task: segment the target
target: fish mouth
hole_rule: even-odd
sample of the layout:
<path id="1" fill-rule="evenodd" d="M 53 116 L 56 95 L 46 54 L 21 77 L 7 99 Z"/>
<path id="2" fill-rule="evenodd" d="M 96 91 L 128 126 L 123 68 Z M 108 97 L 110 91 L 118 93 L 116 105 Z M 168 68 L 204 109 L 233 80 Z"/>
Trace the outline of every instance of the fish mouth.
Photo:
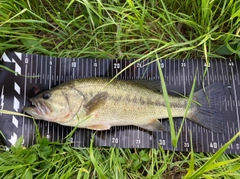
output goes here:
<path id="1" fill-rule="evenodd" d="M 34 99 L 30 99 L 31 103 L 32 101 L 32 106 L 25 107 L 24 106 L 23 111 L 33 116 L 34 118 L 39 119 L 51 113 L 51 110 L 49 106 L 45 103 L 41 101 L 38 101 Z"/>

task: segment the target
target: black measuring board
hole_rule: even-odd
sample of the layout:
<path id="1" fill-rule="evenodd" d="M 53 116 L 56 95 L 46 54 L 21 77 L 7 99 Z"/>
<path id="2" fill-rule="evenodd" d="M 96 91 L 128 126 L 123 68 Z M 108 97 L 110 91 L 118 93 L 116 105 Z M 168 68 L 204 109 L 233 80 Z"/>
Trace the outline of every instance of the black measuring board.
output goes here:
<path id="1" fill-rule="evenodd" d="M 210 59 L 208 64 L 203 60 L 196 59 L 180 60 L 176 60 L 160 59 L 160 65 L 163 72 L 168 92 L 174 94 L 173 90 L 186 96 L 190 93 L 195 75 L 197 79 L 195 90 L 202 89 L 202 83 L 206 86 L 215 83 L 223 83 L 226 96 L 220 105 L 223 112 L 224 110 L 226 131 L 225 133 L 216 133 L 200 126 L 186 119 L 184 125 L 176 150 L 179 151 L 190 151 L 190 130 L 192 134 L 193 148 L 195 152 L 215 152 L 238 132 L 240 127 L 239 117 L 240 103 L 240 85 L 239 72 L 240 62 L 233 59 L 224 60 L 216 59 Z M 0 109 L 9 110 L 21 113 L 23 106 L 29 105 L 28 96 L 34 95 L 39 89 L 43 91 L 58 85 L 65 81 L 71 80 L 76 78 L 97 77 L 113 77 L 124 68 L 131 64 L 135 60 L 122 60 L 82 58 L 59 58 L 40 55 L 13 52 L 3 53 L 0 63 L 23 76 L 16 75 L 4 69 L 0 70 Z M 152 132 L 144 130 L 134 126 L 125 126 L 113 127 L 107 131 L 99 131 L 95 133 L 94 146 L 130 148 L 159 148 L 159 146 L 166 150 L 173 150 L 169 128 L 168 120 L 164 119 L 160 119 L 168 131 L 158 132 Z M 5 136 L 4 144 L 8 146 L 13 145 L 20 136 L 24 137 L 23 146 L 31 146 L 36 142 L 35 137 L 36 134 L 33 120 L 25 117 L 13 115 L 0 114 L 0 129 Z M 159 81 L 159 75 L 156 62 L 147 59 L 138 62 L 119 75 L 118 78 L 126 80 L 135 80 L 142 79 Z M 64 141 L 66 137 L 74 128 L 40 120 L 36 120 L 41 135 L 46 137 L 51 141 Z M 70 140 L 72 146 L 78 148 L 90 146 L 90 140 L 95 131 L 84 129 L 76 129 Z M 235 154 L 240 154 L 240 139 L 239 138 L 227 149 L 226 153 Z M 177 129 L 181 125 L 182 118 L 177 118 L 173 120 Z M 203 78 L 203 72 L 207 67 L 207 73 Z"/>

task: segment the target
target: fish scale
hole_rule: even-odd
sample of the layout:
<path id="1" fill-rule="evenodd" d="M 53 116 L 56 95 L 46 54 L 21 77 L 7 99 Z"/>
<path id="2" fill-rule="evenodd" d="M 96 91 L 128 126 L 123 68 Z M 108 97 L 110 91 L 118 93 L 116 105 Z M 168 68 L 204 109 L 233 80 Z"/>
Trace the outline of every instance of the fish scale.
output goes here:
<path id="1" fill-rule="evenodd" d="M 197 79 L 196 90 L 201 89 L 203 81 L 205 86 L 218 82 L 222 82 L 225 88 L 226 95 L 219 107 L 225 113 L 226 119 L 224 123 L 227 132 L 223 134 L 215 133 L 187 120 L 185 121 L 176 150 L 179 151 L 190 151 L 190 131 L 192 134 L 192 142 L 194 151 L 199 152 L 215 152 L 231 138 L 235 134 L 239 131 L 240 82 L 239 71 L 240 62 L 233 59 L 222 60 L 220 59 L 210 59 L 207 65 L 204 60 L 190 59 L 186 60 L 174 60 L 160 59 L 160 63 L 166 82 L 168 92 L 173 95 L 175 91 L 187 96 L 190 92 L 194 77 Z M 1 60 L 1 64 L 19 72 L 24 75 L 34 76 L 38 74 L 38 78 L 29 78 L 17 76 L 5 70 L 0 71 L 0 76 L 8 76 L 9 80 L 4 80 L 0 81 L 1 99 L 1 109 L 10 110 L 20 112 L 25 105 L 30 105 L 27 97 L 35 94 L 39 90 L 46 90 L 63 82 L 74 78 L 97 77 L 113 77 L 125 67 L 130 64 L 133 60 L 90 59 L 74 58 L 60 58 L 31 54 L 9 52 L 4 54 Z M 171 138 L 169 131 L 163 132 L 154 132 L 146 131 L 134 126 L 114 127 L 110 130 L 106 131 L 100 131 L 95 134 L 94 146 L 108 146 L 126 148 L 157 148 L 160 146 L 166 150 L 172 150 Z M 13 144 L 17 137 L 24 135 L 24 146 L 29 146 L 35 143 L 35 129 L 32 120 L 24 117 L 1 114 L 1 122 L 0 129 L 7 139 L 3 142 L 9 146 Z M 159 80 L 158 70 L 155 62 L 150 64 L 150 60 L 139 61 L 122 74 L 117 78 L 139 80 L 137 79 Z M 47 137 L 51 141 L 59 140 L 64 142 L 64 137 L 74 128 L 57 125 L 59 124 L 43 121 L 36 121 L 39 127 L 40 134 Z M 69 139 L 73 147 L 88 147 L 93 131 L 85 129 L 77 129 L 73 136 Z M 226 153 L 235 154 L 240 154 L 240 141 L 239 138 L 226 150 Z M 182 119 L 178 118 L 174 123 L 178 129 Z M 162 123 L 168 129 L 169 125 L 167 120 L 161 119 Z M 203 72 L 207 67 L 208 71 L 203 78 Z"/>

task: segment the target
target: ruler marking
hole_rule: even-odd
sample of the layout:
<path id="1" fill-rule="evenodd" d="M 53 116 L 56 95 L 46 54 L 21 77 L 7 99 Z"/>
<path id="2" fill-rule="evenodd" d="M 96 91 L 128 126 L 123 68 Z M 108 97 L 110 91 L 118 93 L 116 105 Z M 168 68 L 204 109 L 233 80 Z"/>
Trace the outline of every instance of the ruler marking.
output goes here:
<path id="1" fill-rule="evenodd" d="M 73 58 L 71 66 L 72 68 L 72 79 L 75 79 L 75 74 L 76 62 L 74 58 Z"/>
<path id="2" fill-rule="evenodd" d="M 85 143 L 85 139 L 84 135 L 81 135 L 80 133 L 81 142 L 82 140 L 82 142 L 83 147 Z M 88 130 L 83 129 L 79 131 L 83 133 L 81 134 L 84 134 L 85 133 L 86 135 L 86 131 L 89 132 L 89 130 Z"/>
<path id="3" fill-rule="evenodd" d="M 71 66 L 72 67 L 71 61 L 72 63 L 72 59 L 68 59 L 69 61 L 68 65 L 68 69 L 67 74 L 68 72 L 68 77 L 67 81 L 71 80 L 72 79 L 71 68 L 72 70 Z M 88 67 L 87 66 L 87 68 L 88 68 Z"/>
<path id="4" fill-rule="evenodd" d="M 201 144 L 202 150 L 203 152 L 204 150 L 204 145 L 203 134 L 202 136 L 203 132 L 203 127 L 199 127 L 201 135 L 200 134 L 201 138 L 201 142 L 202 146 Z M 208 143 L 207 144 L 208 146 Z"/>
<path id="5" fill-rule="evenodd" d="M 230 95 L 230 99 L 228 100 L 231 111 L 233 111 L 233 100 L 231 96 Z"/>
<path id="6" fill-rule="evenodd" d="M 216 72 L 217 76 L 216 74 L 217 80 L 218 81 L 220 81 L 219 77 L 220 75 L 218 65 L 218 61 L 216 59 Z"/>
<path id="7" fill-rule="evenodd" d="M 191 59 L 192 70 L 191 68 L 192 72 L 192 75 L 189 76 L 189 84 L 190 86 L 191 82 L 193 79 L 195 75 L 197 69 L 195 67 L 193 63 L 193 59 Z M 191 71 L 189 69 L 187 70 Z M 190 64 L 188 67 L 189 68 Z"/>
<path id="8" fill-rule="evenodd" d="M 190 135 L 190 132 L 191 132 L 191 134 L 195 133 L 195 128 L 193 124 L 191 121 L 188 122 L 190 124 L 190 128 L 188 129 L 189 132 L 188 133 Z M 190 144 L 190 141 L 192 141 L 192 137 L 193 135 L 189 136 L 190 141 L 188 140 L 188 144 L 189 144 L 188 151 L 189 151 L 190 147 L 192 147 L 190 146 L 191 144 Z M 191 138 L 190 138 L 191 137 Z"/>
<path id="9" fill-rule="evenodd" d="M 225 65 L 226 73 L 225 78 L 227 79 L 227 83 L 230 84 L 232 83 L 230 83 L 232 75 L 230 72 L 232 71 L 229 72 L 228 68 L 229 66 L 227 61 L 225 61 Z M 230 74 L 230 77 L 229 75 Z"/>
<path id="10" fill-rule="evenodd" d="M 54 87 L 56 85 L 57 75 L 57 61 L 56 57 L 52 59 L 54 59 Z"/>
<path id="11" fill-rule="evenodd" d="M 64 58 L 63 72 L 63 80 L 65 83 L 66 79 L 66 58 Z"/>
<path id="12" fill-rule="evenodd" d="M 53 76 L 54 82 L 54 87 L 56 84 L 57 70 L 57 61 L 56 57 L 53 57 L 54 65 L 54 70 L 53 68 L 54 72 L 53 74 L 55 75 Z M 55 136 L 55 126 L 53 123 L 53 137 L 52 138 L 54 142 Z"/>
<path id="13" fill-rule="evenodd" d="M 190 72 L 189 68 L 190 64 L 189 66 L 189 60 L 186 61 L 187 72 L 187 76 L 186 81 L 188 84 L 189 86 L 190 84 L 190 79 L 189 81 L 190 77 Z"/>
<path id="14" fill-rule="evenodd" d="M 222 73 L 222 77 L 223 85 L 225 85 L 225 80 L 224 76 L 226 76 L 224 74 L 222 61 L 220 61 L 220 64 Z"/>
<path id="15" fill-rule="evenodd" d="M 209 64 L 211 64 L 211 66 L 205 67 L 208 69 L 207 76 L 207 85 L 210 85 L 211 81 L 210 83 L 211 79 L 211 75 L 209 71 L 210 69 L 213 74 L 213 68 L 212 68 L 214 63 L 212 59 L 211 61 L 210 59 Z M 214 139 L 214 132 L 213 131 L 209 131 L 211 135 L 210 137 L 211 137 L 212 142 L 216 141 Z M 213 150 L 215 153 L 214 147 L 215 147 L 213 144 Z M 214 83 L 214 80 L 213 81 Z"/>
<path id="16" fill-rule="evenodd" d="M 28 137 L 33 139 L 32 140 L 31 142 L 33 146 L 33 144 L 35 135 L 34 127 L 32 123 L 31 124 L 30 120 L 28 120 L 28 135 L 32 137 Z M 33 77 L 34 75 L 36 72 L 36 76 L 37 74 L 37 70 L 38 56 L 34 56 L 36 57 L 34 61 L 33 62 L 32 57 L 31 59 L 31 63 L 30 61 L 31 65 L 31 69 L 32 67 L 33 69 L 34 63 L 35 62 L 35 73 L 34 72 L 33 73 Z M 33 81 L 37 82 L 36 78 L 37 79 L 35 76 L 35 80 L 29 81 L 31 82 L 29 83 L 34 83 Z M 24 99 L 24 103 L 23 105 L 25 106 L 25 103 L 26 99 Z M 26 92 L 24 88 L 24 93 L 24 94 L 28 92 L 27 91 Z M 30 131 L 32 131 L 32 136 L 30 132 Z M 29 138 L 29 142 L 30 144 L 30 140 Z M 25 94 L 25 97 L 24 98 L 27 96 Z M 31 77 L 30 79 L 32 79 Z M 27 87 L 23 87 L 25 88 Z"/>
<path id="17" fill-rule="evenodd" d="M 50 56 L 50 59 L 49 64 L 50 62 L 49 67 L 49 84 L 48 88 L 51 89 L 51 82 L 52 68 L 52 60 Z"/>
<path id="18" fill-rule="evenodd" d="M 174 66 L 176 66 L 174 62 L 173 65 L 173 72 L 174 74 L 173 79 L 173 83 L 175 87 L 176 85 L 176 67 Z"/>
<path id="19" fill-rule="evenodd" d="M 23 104 L 25 107 L 26 103 L 27 95 L 26 97 L 27 91 L 27 76 L 28 62 L 27 64 L 25 60 L 25 70 L 24 74 L 25 72 L 24 79 L 24 94 L 23 98 L 24 98 Z M 23 115 L 22 120 L 22 136 L 25 136 L 24 128 L 25 124 L 25 118 Z M 27 58 L 26 56 L 25 58 Z"/>
<path id="20" fill-rule="evenodd" d="M 99 60 L 98 61 L 97 66 L 98 64 L 97 68 L 98 66 L 98 76 L 105 76 L 106 75 L 103 75 L 105 72 L 105 66 L 103 61 Z M 104 67 L 103 68 L 103 70 L 102 75 L 101 75 L 101 70 L 100 66 Z M 109 63 L 106 63 L 106 67 L 108 64 Z M 102 65 L 101 63 L 102 61 Z"/>
<path id="21" fill-rule="evenodd" d="M 103 138 L 102 131 L 98 131 L 99 134 L 100 132 L 100 139 L 102 139 Z M 100 146 L 104 145 L 102 144 L 102 140 L 99 140 L 99 146 Z"/>
<path id="22" fill-rule="evenodd" d="M 43 79 L 44 77 L 44 84 L 47 84 L 47 75 L 48 77 L 47 72 L 47 65 L 49 64 L 45 63 L 44 72 Z M 47 56 L 43 56 L 46 58 L 47 59 Z M 48 62 L 48 60 L 45 60 L 46 61 Z"/>
<path id="23" fill-rule="evenodd" d="M 199 147 L 198 142 L 198 131 L 199 133 L 197 124 L 194 124 L 196 132 L 195 131 L 196 137 L 196 151 L 199 152 L 199 148 L 198 145 Z"/>
<path id="24" fill-rule="evenodd" d="M 168 80 L 169 78 L 168 82 L 169 80 L 169 86 L 171 86 L 172 82 L 171 70 L 171 66 L 169 61 L 168 66 L 168 70 L 169 68 L 168 73 Z M 165 60 L 164 67 L 165 65 L 165 69 L 167 65 L 165 64 L 167 64 Z"/>
<path id="25" fill-rule="evenodd" d="M 151 63 L 150 66 L 150 72 L 151 72 L 150 76 L 150 80 L 154 80 L 155 76 L 154 78 L 153 71 L 153 63 Z M 130 74 L 131 74 L 131 73 L 130 72 Z"/>
<path id="26" fill-rule="evenodd" d="M 80 62 L 79 58 L 76 58 L 77 64 L 77 70 L 76 68 L 77 74 L 77 78 L 80 78 L 80 68 L 79 70 L 80 66 L 80 64 L 79 60 Z"/>
<path id="27" fill-rule="evenodd" d="M 235 131 L 235 125 L 232 121 L 232 133 L 233 135 L 236 134 Z M 231 144 L 230 146 L 232 150 L 233 146 L 233 145 Z M 239 130 L 238 129 L 238 131 L 239 131 Z"/>
<path id="28" fill-rule="evenodd" d="M 66 64 L 67 66 L 66 62 L 66 58 L 64 58 L 63 65 L 63 72 L 62 79 L 64 83 L 66 80 Z"/>
<path id="29" fill-rule="evenodd" d="M 133 74 L 132 70 L 133 72 L 136 66 L 136 64 L 135 64 L 130 68 L 129 73 L 129 79 L 132 79 L 130 80 L 134 79 L 132 75 Z M 134 61 L 131 61 L 132 64 Z"/>
<path id="30" fill-rule="evenodd" d="M 124 71 L 124 77 L 125 79 L 129 79 L 129 78 L 127 74 L 128 71 L 128 74 L 129 74 L 131 67 L 129 68 L 128 69 Z M 124 61 L 124 65 L 125 63 L 124 67 L 128 66 L 127 65 L 127 63 L 125 59 Z M 130 62 L 131 64 L 131 61 Z"/>
<path id="31" fill-rule="evenodd" d="M 42 60 L 43 56 L 41 56 L 40 61 L 40 84 L 44 83 L 43 82 L 43 58 Z"/>
<path id="32" fill-rule="evenodd" d="M 111 68 L 111 60 L 110 62 L 108 58 L 107 61 L 107 65 L 108 65 L 106 70 L 106 72 L 104 71 L 102 72 L 106 75 L 107 75 L 108 78 L 109 76 L 109 72 L 110 70 L 107 70 L 108 69 L 109 69 L 110 66 Z M 103 66 L 105 66 L 104 63 L 103 61 Z"/>
<path id="33" fill-rule="evenodd" d="M 52 57 L 50 57 L 49 62 L 49 84 L 48 88 L 51 89 L 51 82 L 52 68 Z M 47 137 L 49 140 L 50 130 L 50 124 L 48 121 L 47 126 Z M 47 70 L 46 71 L 47 73 Z M 47 77 L 47 74 L 46 75 Z"/>
<path id="34" fill-rule="evenodd" d="M 209 138 L 207 130 L 204 128 L 203 129 L 204 133 L 206 134 L 207 148 L 207 152 L 211 152 L 210 151 Z M 204 144 L 204 143 L 203 142 L 203 144 Z"/>
<path id="35" fill-rule="evenodd" d="M 89 71 L 91 71 L 87 73 L 87 77 L 90 77 L 94 76 L 93 72 L 92 63 L 93 65 L 93 60 L 91 57 L 89 60 L 88 58 L 87 65 L 88 63 L 88 68 L 85 69 Z M 91 74 L 90 76 L 88 75 Z M 93 76 L 91 76 L 91 75 L 92 75 Z"/>
<path id="36" fill-rule="evenodd" d="M 180 76 L 183 80 L 183 95 L 186 96 L 186 89 L 185 74 L 185 68 L 186 64 L 184 60 L 184 58 L 181 63 L 180 62 L 179 67 L 181 64 L 182 70 L 182 75 L 179 75 L 179 78 Z M 185 134 L 185 142 L 188 142 L 188 137 L 187 130 L 188 132 L 188 127 L 186 119 L 185 118 L 184 125 L 186 131 Z M 188 151 L 188 147 L 185 147 L 185 150 Z M 179 81 L 179 85 L 180 87 L 180 83 Z M 184 141 L 182 141 L 183 143 L 184 145 Z M 178 60 L 179 62 L 181 61 L 179 60 Z M 181 146 L 182 148 L 182 145 Z"/>
<path id="37" fill-rule="evenodd" d="M 227 140 L 229 141 L 231 137 L 230 136 L 231 131 L 229 130 L 231 130 L 229 124 L 227 120 L 227 127 L 228 139 Z"/>
<path id="38" fill-rule="evenodd" d="M 38 57 L 40 56 L 36 55 L 36 57 L 35 61 L 36 59 L 35 68 L 36 69 L 35 72 L 37 76 L 35 79 L 35 85 L 37 82 L 38 77 L 39 79 L 38 70 Z"/>
<path id="39" fill-rule="evenodd" d="M 92 65 L 94 69 L 94 77 L 98 76 L 97 75 L 97 66 L 94 66 L 97 64 L 96 59 L 95 57 L 94 59 L 94 63 Z"/>
<path id="40" fill-rule="evenodd" d="M 137 65 L 141 63 L 138 63 L 140 62 L 136 63 L 136 66 L 133 71 L 133 79 L 136 79 L 136 69 L 137 71 L 140 65 Z"/>
<path id="41" fill-rule="evenodd" d="M 222 140 L 225 141 L 225 136 L 226 135 L 222 134 Z"/>
<path id="42" fill-rule="evenodd" d="M 120 67 L 118 71 L 117 69 L 117 73 L 121 71 L 124 67 L 123 65 L 124 61 L 120 59 L 118 63 L 120 64 Z M 119 79 L 124 79 L 125 81 L 125 76 L 123 74 L 125 73 L 121 72 L 119 76 L 121 78 Z M 128 70 L 127 68 L 126 70 Z"/>
<path id="43" fill-rule="evenodd" d="M 107 140 L 108 142 L 107 137 L 109 136 L 105 135 L 104 136 L 105 140 L 104 141 L 105 144 L 103 145 L 107 146 Z M 106 131 L 106 133 L 107 133 L 107 132 Z"/>
<path id="44" fill-rule="evenodd" d="M 111 77 L 115 76 L 114 73 L 114 66 L 115 60 L 113 60 L 112 62 L 111 73 L 110 77 L 111 75 Z"/>
<path id="45" fill-rule="evenodd" d="M 201 85 L 200 80 L 200 74 L 203 72 L 201 71 L 200 70 L 200 66 L 202 66 L 202 65 L 201 61 L 195 59 L 197 66 L 198 73 L 197 74 L 197 79 L 198 85 Z M 193 63 L 194 63 L 194 62 L 193 61 Z"/>
<path id="46" fill-rule="evenodd" d="M 31 75 L 30 79 L 30 83 L 32 83 L 33 79 L 32 81 L 33 71 L 33 63 L 32 62 L 33 60 L 31 58 L 30 67 L 30 77 Z M 32 57 L 32 56 L 31 55 L 31 57 Z"/>
<path id="47" fill-rule="evenodd" d="M 212 66 L 211 71 L 210 80 L 214 83 L 215 82 L 214 75 L 213 70 L 214 72 L 214 68 L 213 64 L 215 64 L 215 59 L 212 59 L 211 62 Z"/>
<path id="48" fill-rule="evenodd" d="M 84 63 L 83 65 L 83 59 L 79 59 L 81 62 L 81 78 L 84 78 L 83 67 Z"/>
<path id="49" fill-rule="evenodd" d="M 84 68 L 83 71 L 84 74 L 83 75 L 85 79 L 88 75 L 88 59 L 84 60 L 83 58 L 82 60 L 85 66 L 85 74 L 84 72 Z"/>
<path id="50" fill-rule="evenodd" d="M 58 69 L 58 74 L 57 72 L 56 70 L 57 75 L 56 80 L 56 86 L 58 82 L 59 85 L 62 78 L 61 76 L 62 66 L 62 59 L 58 59 L 60 60 L 56 61 L 56 64 L 58 62 L 58 64 L 55 65 L 57 65 Z"/>
<path id="51" fill-rule="evenodd" d="M 238 99 L 237 98 L 237 94 L 236 89 L 235 80 L 232 80 L 233 87 L 234 97 L 235 103 L 237 104 Z M 238 126 L 238 132 L 240 129 L 239 116 L 238 105 L 235 105 L 236 107 L 237 122 Z M 231 71 L 233 77 L 233 68 L 231 65 Z"/>
<path id="52" fill-rule="evenodd" d="M 236 74 L 235 75 L 238 85 L 240 85 L 239 75 L 237 62 L 235 58 L 234 60 L 234 62 L 236 69 Z"/>
<path id="53" fill-rule="evenodd" d="M 182 61 L 178 60 L 178 75 L 179 73 L 178 78 L 178 84 L 180 87 L 181 81 L 182 79 L 183 81 L 182 76 L 180 73 L 181 63 L 181 62 Z"/>

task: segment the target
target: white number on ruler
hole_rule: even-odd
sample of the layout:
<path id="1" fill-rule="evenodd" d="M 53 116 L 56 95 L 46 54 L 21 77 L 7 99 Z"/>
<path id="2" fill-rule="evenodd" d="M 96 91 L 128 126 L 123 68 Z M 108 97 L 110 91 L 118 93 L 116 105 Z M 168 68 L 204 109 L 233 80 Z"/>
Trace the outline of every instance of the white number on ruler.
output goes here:
<path id="1" fill-rule="evenodd" d="M 229 66 L 234 66 L 234 62 L 229 62 Z"/>
<path id="2" fill-rule="evenodd" d="M 164 146 L 166 145 L 166 143 L 164 139 L 160 139 L 159 141 L 159 145 Z"/>
<path id="3" fill-rule="evenodd" d="M 216 149 L 217 147 L 217 143 L 215 142 L 210 142 L 210 147 Z"/>
<path id="4" fill-rule="evenodd" d="M 25 58 L 25 63 L 28 63 L 28 58 Z"/>
<path id="5" fill-rule="evenodd" d="M 136 64 L 137 68 L 141 68 L 141 66 L 142 68 L 141 63 L 138 63 Z"/>
<path id="6" fill-rule="evenodd" d="M 71 66 L 74 68 L 76 67 L 76 62 L 72 62 Z"/>
<path id="7" fill-rule="evenodd" d="M 238 142 L 236 145 L 236 149 L 238 149 L 239 151 L 240 147 L 239 143 Z"/>
<path id="8" fill-rule="evenodd" d="M 210 67 L 210 63 L 208 62 L 207 64 L 205 61 L 204 66 L 206 67 Z"/>
<path id="9" fill-rule="evenodd" d="M 165 65 L 162 61 L 160 64 L 161 69 L 162 68 L 166 67 L 165 66 Z"/>
<path id="10" fill-rule="evenodd" d="M 184 62 L 182 62 L 181 65 L 181 67 L 186 67 L 186 63 Z"/>
<path id="11" fill-rule="evenodd" d="M 118 138 L 113 137 L 112 139 L 112 143 L 117 144 L 118 142 Z"/>
<path id="12" fill-rule="evenodd" d="M 140 139 L 136 139 L 136 141 L 135 141 L 137 145 L 141 143 L 141 140 Z"/>
<path id="13" fill-rule="evenodd" d="M 120 67 L 120 63 L 114 63 L 114 69 L 119 69 Z"/>
<path id="14" fill-rule="evenodd" d="M 190 146 L 189 142 L 184 142 L 184 147 L 189 148 Z"/>

